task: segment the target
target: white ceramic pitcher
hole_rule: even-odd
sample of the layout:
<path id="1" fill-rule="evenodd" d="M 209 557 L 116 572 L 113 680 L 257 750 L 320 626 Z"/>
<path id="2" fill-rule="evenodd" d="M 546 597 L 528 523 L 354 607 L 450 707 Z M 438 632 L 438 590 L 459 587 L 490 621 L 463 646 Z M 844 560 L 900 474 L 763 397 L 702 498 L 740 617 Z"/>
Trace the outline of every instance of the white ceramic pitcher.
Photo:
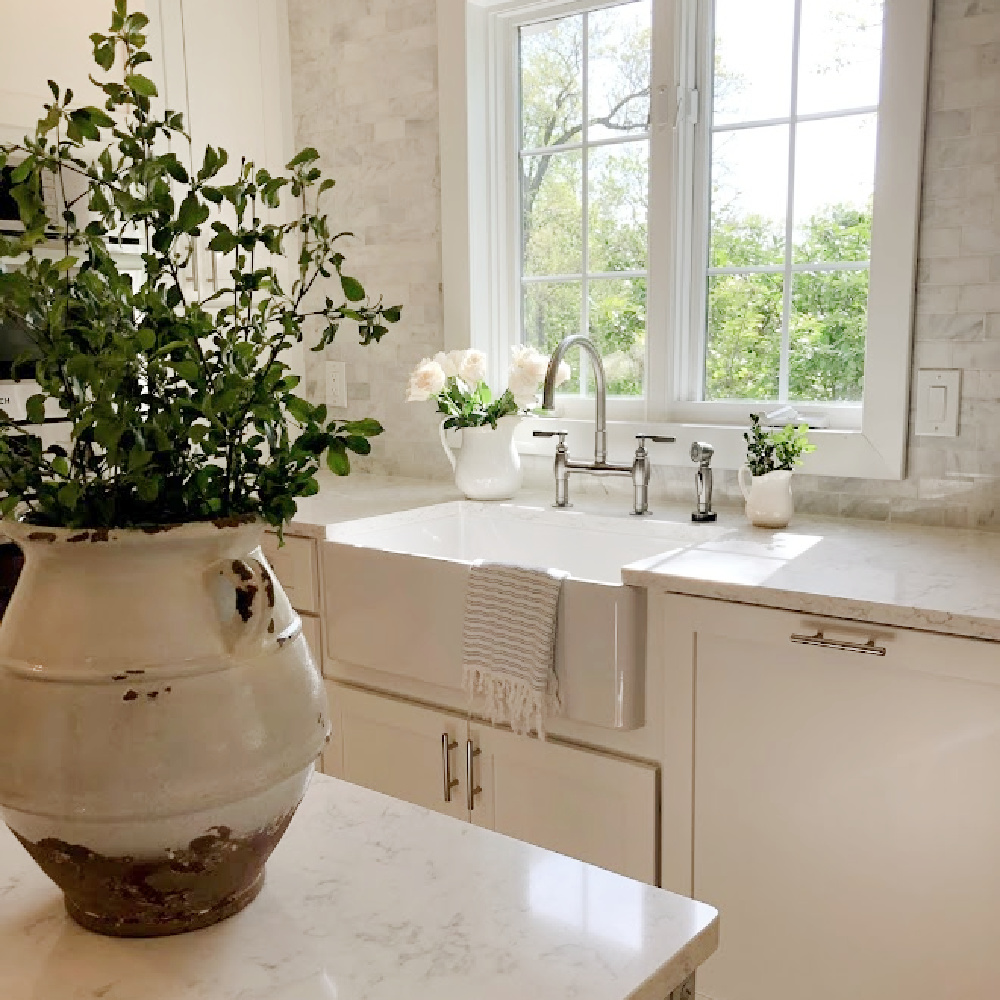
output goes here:
<path id="1" fill-rule="evenodd" d="M 474 500 L 502 500 L 512 498 L 521 487 L 523 478 L 520 459 L 512 435 L 521 418 L 512 414 L 500 419 L 495 430 L 489 426 L 462 428 L 462 445 L 457 455 L 448 443 L 443 420 L 439 427 L 441 443 L 454 471 L 456 485 L 467 498 Z"/>
<path id="2" fill-rule="evenodd" d="M 776 470 L 761 476 L 753 476 L 745 464 L 739 471 L 738 476 L 739 485 L 746 502 L 746 516 L 754 526 L 773 528 L 782 528 L 787 526 L 794 512 L 794 505 L 791 487 L 792 470 Z"/>

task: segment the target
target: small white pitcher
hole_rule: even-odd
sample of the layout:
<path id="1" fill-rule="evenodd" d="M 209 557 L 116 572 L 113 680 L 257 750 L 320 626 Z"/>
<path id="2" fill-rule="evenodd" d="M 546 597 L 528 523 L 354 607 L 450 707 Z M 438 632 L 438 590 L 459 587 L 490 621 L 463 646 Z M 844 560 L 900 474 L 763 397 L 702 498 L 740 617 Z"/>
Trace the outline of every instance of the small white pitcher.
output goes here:
<path id="1" fill-rule="evenodd" d="M 770 472 L 762 476 L 753 476 L 745 464 L 738 472 L 738 481 L 746 503 L 746 516 L 753 525 L 770 528 L 782 528 L 787 526 L 794 512 L 794 505 L 791 487 L 792 470 L 779 470 Z"/>
<path id="2" fill-rule="evenodd" d="M 495 430 L 489 426 L 461 428 L 462 446 L 457 455 L 448 443 L 443 420 L 439 426 L 440 440 L 454 472 L 456 485 L 467 498 L 474 500 L 503 500 L 512 498 L 521 487 L 523 478 L 519 454 L 513 439 L 513 433 L 521 418 L 513 414 L 500 419 Z"/>

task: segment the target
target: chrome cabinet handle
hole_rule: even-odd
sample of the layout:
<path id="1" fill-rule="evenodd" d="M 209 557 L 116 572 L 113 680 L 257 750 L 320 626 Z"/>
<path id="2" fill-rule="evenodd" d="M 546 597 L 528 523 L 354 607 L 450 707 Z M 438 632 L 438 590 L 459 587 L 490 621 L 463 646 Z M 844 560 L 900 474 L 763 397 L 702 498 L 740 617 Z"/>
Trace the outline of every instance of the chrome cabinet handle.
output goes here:
<path id="1" fill-rule="evenodd" d="M 450 752 L 458 747 L 458 742 L 450 740 L 448 733 L 442 733 L 442 740 L 443 786 L 443 797 L 445 803 L 450 803 L 452 796 L 452 789 L 459 784 L 458 778 L 452 778 L 451 771 L 451 761 Z"/>
<path id="2" fill-rule="evenodd" d="M 876 645 L 874 639 L 870 639 L 866 642 L 856 642 L 833 640 L 826 639 L 822 630 L 818 630 L 815 635 L 807 635 L 791 634 L 790 639 L 793 643 L 877 656 L 886 656 L 886 647 Z"/>
<path id="3" fill-rule="evenodd" d="M 482 787 L 474 784 L 474 758 L 482 754 L 481 748 L 475 748 L 471 739 L 467 741 L 466 763 L 467 775 L 467 807 L 470 812 L 474 810 L 475 806 L 475 796 L 482 793 Z"/>
<path id="4" fill-rule="evenodd" d="M 186 269 L 184 280 L 191 284 L 196 290 L 199 283 L 199 272 L 198 249 L 195 239 L 191 237 L 190 242 L 190 250 L 191 254 Z"/>

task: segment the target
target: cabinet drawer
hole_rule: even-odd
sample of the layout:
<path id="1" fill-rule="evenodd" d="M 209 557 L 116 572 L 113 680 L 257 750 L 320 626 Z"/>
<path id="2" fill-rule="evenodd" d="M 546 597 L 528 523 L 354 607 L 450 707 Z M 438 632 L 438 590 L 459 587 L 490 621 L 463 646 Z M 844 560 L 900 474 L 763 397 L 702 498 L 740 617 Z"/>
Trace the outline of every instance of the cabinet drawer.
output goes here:
<path id="1" fill-rule="evenodd" d="M 277 536 L 268 531 L 262 544 L 263 552 L 275 572 L 293 607 L 300 612 L 318 613 L 319 603 L 315 542 L 311 539 L 285 535 L 285 546 L 279 547 Z M 318 648 L 313 648 L 314 656 L 319 654 Z"/>

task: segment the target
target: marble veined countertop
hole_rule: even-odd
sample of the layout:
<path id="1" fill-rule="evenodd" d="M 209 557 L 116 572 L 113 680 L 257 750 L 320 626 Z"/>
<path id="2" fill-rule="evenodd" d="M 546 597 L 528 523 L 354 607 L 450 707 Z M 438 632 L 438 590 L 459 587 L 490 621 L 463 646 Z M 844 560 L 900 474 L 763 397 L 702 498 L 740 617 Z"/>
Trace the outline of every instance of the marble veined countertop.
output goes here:
<path id="1" fill-rule="evenodd" d="M 323 775 L 317 775 L 288 831 L 269 862 L 263 892 L 245 911 L 213 927 L 176 937 L 142 940 L 106 939 L 78 928 L 64 913 L 60 894 L 5 828 L 0 828 L 0 996 L 5 1000 L 544 1000 L 664 1000 L 716 949 L 719 918 L 714 908 Z"/>
<path id="2" fill-rule="evenodd" d="M 750 527 L 740 510 L 722 510 L 717 523 L 703 526 L 704 538 L 623 569 L 625 583 L 655 590 L 869 622 L 1000 641 L 1000 534 L 948 528 L 933 528 L 857 520 L 796 516 L 786 530 L 778 531 Z M 359 475 L 340 479 L 325 475 L 319 495 L 302 501 L 294 526 L 298 532 L 324 539 L 326 526 L 341 521 L 459 499 L 461 495 L 449 483 Z M 595 491 L 576 494 L 574 510 L 629 518 L 627 497 Z M 690 506 L 655 503 L 655 519 L 690 523 Z M 552 500 L 551 490 L 524 490 L 511 503 L 548 508 Z"/>

